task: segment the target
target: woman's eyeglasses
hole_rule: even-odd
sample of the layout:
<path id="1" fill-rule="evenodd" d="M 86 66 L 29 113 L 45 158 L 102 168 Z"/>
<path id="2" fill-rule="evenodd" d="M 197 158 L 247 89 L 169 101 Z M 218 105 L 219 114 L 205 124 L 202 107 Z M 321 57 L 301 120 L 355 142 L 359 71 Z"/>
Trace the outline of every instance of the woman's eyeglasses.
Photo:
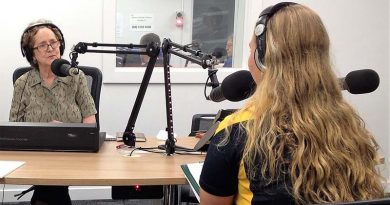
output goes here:
<path id="1" fill-rule="evenodd" d="M 48 44 L 41 44 L 35 47 L 32 48 L 35 49 L 36 49 L 41 52 L 44 52 L 48 50 L 49 46 L 53 49 L 55 49 L 59 47 L 60 43 L 60 41 L 53 41 L 55 42 L 51 42 Z"/>

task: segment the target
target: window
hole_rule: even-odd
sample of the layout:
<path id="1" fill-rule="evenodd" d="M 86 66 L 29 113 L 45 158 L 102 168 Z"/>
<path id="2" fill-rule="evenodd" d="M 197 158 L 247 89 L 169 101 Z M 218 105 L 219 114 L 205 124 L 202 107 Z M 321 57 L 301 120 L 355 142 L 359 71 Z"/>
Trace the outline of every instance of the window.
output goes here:
<path id="1" fill-rule="evenodd" d="M 220 74 L 222 70 L 235 70 L 233 69 L 224 69 L 226 67 L 241 68 L 243 63 L 243 41 L 244 27 L 245 9 L 247 6 L 247 1 L 234 0 L 172 0 L 168 1 L 150 0 L 115 0 L 117 1 L 104 0 L 104 43 L 131 44 L 140 44 L 141 37 L 149 33 L 153 33 L 157 34 L 162 42 L 164 38 L 168 38 L 174 42 L 183 45 L 189 45 L 194 49 L 200 49 L 203 53 L 213 54 L 219 58 L 220 62 L 218 66 Z M 133 54 L 118 54 L 114 57 L 107 54 L 103 56 L 103 69 L 106 78 L 105 82 L 127 83 L 128 82 L 141 82 L 144 71 L 146 66 L 139 55 Z M 172 83 L 204 83 L 207 76 L 207 72 L 202 70 L 200 66 L 177 56 L 171 55 L 170 65 L 172 66 Z M 154 72 L 150 82 L 163 82 L 162 71 L 162 56 L 160 56 Z M 136 48 L 116 48 L 127 50 Z M 229 74 L 233 71 L 225 71 Z M 125 76 L 130 77 L 125 80 Z"/>
<path id="2" fill-rule="evenodd" d="M 195 48 L 199 48 L 203 52 L 215 55 L 219 59 L 229 67 L 232 67 L 231 62 L 232 62 L 232 48 L 234 28 L 235 2 L 234 0 L 195 0 L 193 8 L 192 31 L 192 44 Z M 226 63 L 228 61 L 231 63 Z"/>

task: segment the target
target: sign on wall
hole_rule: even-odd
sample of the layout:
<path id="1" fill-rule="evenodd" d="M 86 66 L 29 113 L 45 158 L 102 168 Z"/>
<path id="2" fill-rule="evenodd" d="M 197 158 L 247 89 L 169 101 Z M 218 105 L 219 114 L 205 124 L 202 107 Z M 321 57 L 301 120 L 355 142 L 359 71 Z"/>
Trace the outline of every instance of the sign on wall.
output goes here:
<path id="1" fill-rule="evenodd" d="M 150 32 L 154 30 L 154 24 L 153 26 L 154 20 L 154 15 L 152 14 L 147 14 L 144 13 L 140 14 L 130 14 L 129 23 L 129 30 L 132 31 L 150 31 Z"/>

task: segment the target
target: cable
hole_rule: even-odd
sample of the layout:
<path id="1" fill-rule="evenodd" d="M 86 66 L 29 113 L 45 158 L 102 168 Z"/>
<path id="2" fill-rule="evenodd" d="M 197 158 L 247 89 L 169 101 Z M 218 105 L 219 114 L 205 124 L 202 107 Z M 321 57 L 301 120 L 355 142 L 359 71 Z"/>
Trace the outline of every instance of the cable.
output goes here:
<path id="1" fill-rule="evenodd" d="M 202 152 L 199 154 L 199 151 L 194 150 L 190 148 L 183 147 L 181 146 L 175 145 L 176 152 L 177 151 L 181 152 L 177 154 L 181 154 L 184 155 L 182 154 L 196 155 L 202 155 Z M 165 150 L 165 145 L 159 145 L 158 148 L 164 150 Z"/>
<path id="2" fill-rule="evenodd" d="M 160 145 L 157 147 L 145 147 L 147 148 L 140 147 L 136 147 L 130 152 L 128 156 L 133 156 L 131 155 L 135 152 L 133 151 L 139 150 L 148 152 L 153 153 L 165 153 L 165 151 L 161 151 L 161 150 L 165 150 L 165 145 Z M 175 153 L 181 155 L 204 155 L 205 153 L 193 150 L 188 148 L 177 146 L 175 146 L 176 150 Z"/>
<path id="3" fill-rule="evenodd" d="M 206 93 L 207 87 L 208 86 L 212 86 L 210 87 L 214 88 L 214 85 L 212 85 L 216 82 L 212 82 L 213 80 L 211 79 L 213 75 L 215 75 L 217 72 L 217 70 L 212 70 L 214 71 L 209 71 L 208 78 L 207 77 L 204 89 L 204 93 L 205 99 L 209 100 L 209 95 L 208 97 Z M 217 79 L 217 83 L 219 84 L 218 81 Z M 210 79 L 210 84 L 209 82 Z"/>
<path id="4" fill-rule="evenodd" d="M 3 185 L 2 194 L 2 196 L 1 205 L 3 205 L 4 199 L 5 186 L 5 182 Z"/>
<path id="5" fill-rule="evenodd" d="M 129 154 L 129 156 L 132 156 L 133 152 L 137 150 L 148 151 L 146 152 L 161 153 L 166 153 L 164 152 L 157 152 L 151 151 L 159 148 L 155 147 L 151 147 L 145 148 L 139 147 L 135 147 Z"/>
<path id="6" fill-rule="evenodd" d="M 181 152 L 175 152 L 176 154 L 181 155 L 204 155 L 207 153 L 196 151 L 183 151 Z M 193 153 L 193 152 L 197 152 L 198 153 Z"/>
<path id="7" fill-rule="evenodd" d="M 211 75 L 208 75 L 208 79 L 207 77 L 204 88 L 204 95 L 205 99 L 208 99 L 206 92 L 208 83 L 211 78 Z"/>

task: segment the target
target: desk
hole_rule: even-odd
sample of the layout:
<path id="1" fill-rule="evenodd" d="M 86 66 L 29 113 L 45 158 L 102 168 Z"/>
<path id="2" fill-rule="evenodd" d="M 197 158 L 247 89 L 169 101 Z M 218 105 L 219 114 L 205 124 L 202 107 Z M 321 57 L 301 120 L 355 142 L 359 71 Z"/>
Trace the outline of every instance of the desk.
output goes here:
<path id="1" fill-rule="evenodd" d="M 37 185 L 66 185 L 89 186 L 112 185 L 119 186 L 139 184 L 140 185 L 168 185 L 165 193 L 169 195 L 172 190 L 172 185 L 188 184 L 180 166 L 182 164 L 204 161 L 205 155 L 182 155 L 166 156 L 165 154 L 149 153 L 143 153 L 133 157 L 126 157 L 121 155 L 116 149 L 117 142 L 105 142 L 97 153 L 57 152 L 14 151 L 0 151 L 0 160 L 8 160 L 25 161 L 25 164 L 8 175 L 4 178 L 0 179 L 0 183 L 24 185 L 32 184 Z M 192 147 L 197 143 L 198 139 L 193 137 L 179 137 L 176 144 L 185 147 Z M 147 138 L 147 142 L 137 142 L 136 147 L 153 147 L 166 143 L 153 138 Z"/>

